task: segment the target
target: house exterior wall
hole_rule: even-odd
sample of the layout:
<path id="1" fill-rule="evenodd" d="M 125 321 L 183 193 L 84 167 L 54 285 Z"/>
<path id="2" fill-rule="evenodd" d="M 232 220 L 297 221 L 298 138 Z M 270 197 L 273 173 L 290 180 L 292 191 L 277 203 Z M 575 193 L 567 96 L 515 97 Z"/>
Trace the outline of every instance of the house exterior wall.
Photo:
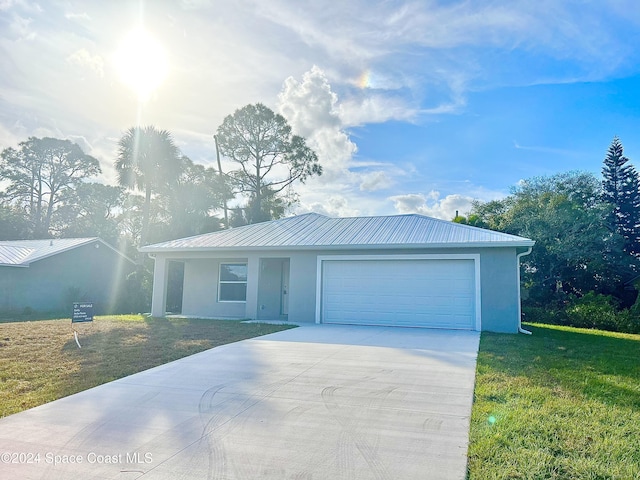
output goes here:
<path id="1" fill-rule="evenodd" d="M 110 312 L 114 307 L 114 303 L 120 283 L 135 267 L 132 263 L 100 242 L 93 242 L 34 262 L 28 267 L 0 267 L 0 311 L 21 313 L 26 309 L 41 312 L 71 312 L 73 301 L 92 301 L 94 305 L 94 312 L 98 314 Z"/>
<path id="2" fill-rule="evenodd" d="M 322 255 L 400 255 L 423 254 L 480 254 L 481 322 L 482 330 L 510 333 L 517 333 L 519 324 L 519 286 L 517 280 L 517 252 L 515 247 L 489 248 L 411 249 L 311 250 L 297 251 L 227 252 L 223 254 L 203 253 L 182 254 L 180 258 L 185 260 L 185 278 L 183 304 L 183 315 L 224 318 L 276 319 L 281 318 L 275 306 L 280 301 L 267 302 L 265 296 L 280 295 L 275 270 L 260 272 L 260 265 L 274 266 L 283 258 L 290 259 L 290 270 L 288 320 L 297 323 L 315 323 L 316 308 L 317 258 Z M 218 302 L 217 297 L 219 263 L 230 261 L 246 261 L 249 266 L 249 274 L 246 303 L 234 303 Z"/>
<path id="3" fill-rule="evenodd" d="M 288 320 L 294 322 L 304 322 L 311 323 L 315 322 L 315 302 L 317 261 L 318 252 L 299 252 L 291 255 L 290 266 L 290 288 L 289 311 Z"/>
<path id="4" fill-rule="evenodd" d="M 246 303 L 226 302 L 218 302 L 219 272 L 221 263 L 237 262 L 244 263 L 248 261 L 247 256 L 243 257 L 232 257 L 224 259 L 191 259 L 185 261 L 183 296 L 182 309 L 183 314 L 195 316 L 225 318 L 247 318 L 246 309 Z"/>
<path id="5" fill-rule="evenodd" d="M 518 277 L 518 265 L 516 248 L 494 248 L 482 250 L 480 259 L 482 303 L 482 330 L 505 333 L 517 333 L 519 325 L 520 303 Z"/>

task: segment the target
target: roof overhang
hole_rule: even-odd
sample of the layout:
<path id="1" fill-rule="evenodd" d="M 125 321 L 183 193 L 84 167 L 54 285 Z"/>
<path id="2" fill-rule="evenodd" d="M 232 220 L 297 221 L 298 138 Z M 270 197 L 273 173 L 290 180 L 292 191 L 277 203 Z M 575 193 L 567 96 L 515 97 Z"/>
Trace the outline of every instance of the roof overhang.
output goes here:
<path id="1" fill-rule="evenodd" d="M 297 245 L 291 246 L 287 245 L 281 246 L 238 246 L 173 248 L 167 247 L 142 247 L 138 250 L 143 253 L 154 254 L 178 254 L 182 253 L 231 252 L 248 251 L 246 252 L 267 251 L 323 251 L 352 250 L 356 251 L 363 250 L 409 250 L 442 249 L 511 248 L 531 248 L 536 242 L 529 240 L 518 242 L 513 241 L 503 242 L 476 242 L 413 244 L 393 244 L 355 245 L 351 244 L 347 245 Z"/>

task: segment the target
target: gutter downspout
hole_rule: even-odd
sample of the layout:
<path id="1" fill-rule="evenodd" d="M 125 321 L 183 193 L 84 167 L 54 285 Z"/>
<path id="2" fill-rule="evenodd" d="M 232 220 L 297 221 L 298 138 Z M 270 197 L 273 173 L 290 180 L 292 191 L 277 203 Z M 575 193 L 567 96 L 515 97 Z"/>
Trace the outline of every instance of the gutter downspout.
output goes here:
<path id="1" fill-rule="evenodd" d="M 532 247 L 529 247 L 527 251 L 517 254 L 517 275 L 518 297 L 518 332 L 529 335 L 533 332 L 523 329 L 521 324 L 522 318 L 521 292 L 520 275 L 520 259 L 522 256 L 529 255 L 532 251 Z"/>

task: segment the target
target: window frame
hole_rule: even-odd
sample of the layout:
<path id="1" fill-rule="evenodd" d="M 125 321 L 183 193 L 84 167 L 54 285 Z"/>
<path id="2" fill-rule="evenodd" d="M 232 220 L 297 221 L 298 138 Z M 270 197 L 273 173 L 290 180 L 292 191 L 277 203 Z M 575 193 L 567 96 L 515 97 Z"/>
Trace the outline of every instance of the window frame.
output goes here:
<path id="1" fill-rule="evenodd" d="M 248 276 L 248 262 L 222 262 L 219 264 L 218 275 L 218 303 L 246 303 L 247 290 Z M 247 272 L 246 279 L 242 281 L 222 280 L 222 270 L 224 265 L 244 266 Z M 245 287 L 245 291 L 244 300 L 228 300 L 222 299 L 222 290 L 221 286 L 224 284 L 229 285 L 243 284 Z"/>

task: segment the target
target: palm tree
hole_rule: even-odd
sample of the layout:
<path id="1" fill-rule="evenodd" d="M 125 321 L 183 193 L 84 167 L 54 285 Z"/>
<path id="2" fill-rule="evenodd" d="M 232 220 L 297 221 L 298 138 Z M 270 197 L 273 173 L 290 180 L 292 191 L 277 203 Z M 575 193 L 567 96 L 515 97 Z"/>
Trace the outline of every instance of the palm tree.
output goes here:
<path id="1" fill-rule="evenodd" d="M 149 230 L 151 195 L 161 187 L 172 183 L 179 177 L 182 166 L 179 149 L 175 145 L 170 133 L 165 130 L 158 130 L 152 126 L 145 127 L 133 127 L 127 130 L 119 142 L 118 156 L 115 165 L 118 176 L 119 185 L 132 189 L 137 189 L 145 192 L 145 200 L 143 208 L 142 228 L 140 238 L 140 247 L 146 244 Z"/>

